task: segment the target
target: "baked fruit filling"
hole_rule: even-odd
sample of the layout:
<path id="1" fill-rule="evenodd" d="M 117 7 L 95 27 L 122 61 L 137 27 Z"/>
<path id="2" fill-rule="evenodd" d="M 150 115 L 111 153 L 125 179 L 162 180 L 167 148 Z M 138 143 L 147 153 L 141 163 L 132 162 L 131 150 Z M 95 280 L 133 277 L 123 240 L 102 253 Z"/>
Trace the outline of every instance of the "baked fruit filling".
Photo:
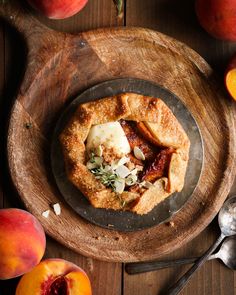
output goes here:
<path id="1" fill-rule="evenodd" d="M 81 104 L 60 136 L 60 140 L 64 156 L 66 172 L 69 179 L 84 195 L 94 207 L 117 210 L 128 210 L 141 215 L 149 212 L 159 203 L 175 192 L 182 191 L 189 155 L 190 142 L 184 130 L 174 115 L 168 107 L 161 99 L 130 93 L 125 93 L 119 95 Z"/>
<path id="2" fill-rule="evenodd" d="M 144 126 L 140 127 L 140 124 L 133 121 L 121 120 L 118 122 L 111 122 L 93 126 L 90 131 L 86 142 L 87 162 L 86 166 L 95 176 L 96 179 L 100 180 L 102 184 L 111 189 L 117 194 L 121 194 L 125 191 L 142 193 L 153 185 L 154 181 L 162 177 L 168 177 L 168 172 L 171 158 L 171 154 L 175 152 L 175 148 L 165 148 L 155 144 L 152 135 L 148 134 L 148 129 Z"/>

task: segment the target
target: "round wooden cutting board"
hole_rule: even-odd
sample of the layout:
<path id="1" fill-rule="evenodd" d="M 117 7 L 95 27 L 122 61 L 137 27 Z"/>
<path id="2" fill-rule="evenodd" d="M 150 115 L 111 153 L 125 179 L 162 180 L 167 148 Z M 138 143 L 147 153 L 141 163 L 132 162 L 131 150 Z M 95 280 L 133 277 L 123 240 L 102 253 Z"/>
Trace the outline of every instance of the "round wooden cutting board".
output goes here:
<path id="1" fill-rule="evenodd" d="M 9 19 L 23 35 L 28 45 L 28 56 L 24 78 L 11 113 L 8 137 L 8 158 L 11 175 L 17 190 L 27 209 L 39 219 L 48 234 L 65 245 L 87 256 L 103 260 L 125 262 L 154 259 L 179 247 L 193 238 L 209 224 L 220 208 L 227 196 L 235 176 L 235 108 L 222 90 L 220 85 L 215 79 L 211 68 L 198 54 L 183 44 L 158 32 L 139 28 L 124 28 L 102 29 L 79 34 L 75 36 L 56 32 L 44 27 L 26 12 L 17 7 L 6 6 L 1 9 L 1 14 Z M 124 233 L 99 227 L 88 222 L 75 213 L 64 201 L 57 188 L 51 172 L 50 161 L 50 145 L 55 124 L 61 113 L 73 98 L 86 89 L 103 81 L 125 77 L 145 79 L 156 83 L 170 90 L 180 98 L 195 118 L 200 128 L 204 143 L 204 166 L 201 179 L 193 195 L 183 208 L 172 218 L 171 223 L 165 223 L 141 231 Z M 57 202 L 61 204 L 62 212 L 59 217 L 52 212 L 47 220 L 41 213 Z"/>

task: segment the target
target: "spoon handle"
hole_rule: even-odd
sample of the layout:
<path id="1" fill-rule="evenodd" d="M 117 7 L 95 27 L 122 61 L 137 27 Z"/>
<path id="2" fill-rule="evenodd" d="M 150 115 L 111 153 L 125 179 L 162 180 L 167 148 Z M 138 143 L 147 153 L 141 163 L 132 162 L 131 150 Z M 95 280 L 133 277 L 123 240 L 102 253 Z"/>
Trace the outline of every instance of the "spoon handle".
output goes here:
<path id="1" fill-rule="evenodd" d="M 171 267 L 188 264 L 196 262 L 198 258 L 196 257 L 194 258 L 185 258 L 169 261 L 154 261 L 146 262 L 132 263 L 128 263 L 125 265 L 125 269 L 128 274 L 136 274 L 148 272 L 156 270 L 158 270 Z"/>
<path id="2" fill-rule="evenodd" d="M 225 237 L 225 235 L 221 234 L 217 240 L 215 242 L 206 252 L 202 257 L 198 259 L 196 263 L 177 281 L 167 292 L 166 295 L 176 295 L 182 290 L 193 275 L 198 268 L 207 260 L 210 255 L 219 245 Z"/>

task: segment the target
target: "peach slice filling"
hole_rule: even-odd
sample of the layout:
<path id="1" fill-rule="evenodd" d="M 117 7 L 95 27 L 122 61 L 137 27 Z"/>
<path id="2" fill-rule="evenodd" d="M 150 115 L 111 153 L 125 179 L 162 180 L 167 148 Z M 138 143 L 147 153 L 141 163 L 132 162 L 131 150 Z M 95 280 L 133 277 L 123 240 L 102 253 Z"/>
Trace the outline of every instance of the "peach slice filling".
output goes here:
<path id="1" fill-rule="evenodd" d="M 133 154 L 129 154 L 130 160 L 136 164 L 144 166 L 144 170 L 139 175 L 141 181 L 148 181 L 153 183 L 157 179 L 168 175 L 168 171 L 171 158 L 171 155 L 175 152 L 175 148 L 165 148 L 158 146 L 155 140 L 144 124 L 141 122 L 136 123 L 131 121 L 120 120 L 120 122 L 123 129 L 125 133 L 131 148 L 133 150 L 135 146 L 138 146 L 142 151 L 146 158 L 144 162 L 136 159 Z M 134 188 L 131 189 L 134 191 Z"/>
<path id="2" fill-rule="evenodd" d="M 159 178 L 164 177 L 162 176 L 167 175 L 172 153 L 175 151 L 173 148 L 165 148 L 167 149 L 163 149 L 156 157 L 155 160 L 147 165 L 145 170 L 143 171 L 141 180 L 143 181 L 145 180 L 146 181 L 153 182 Z"/>

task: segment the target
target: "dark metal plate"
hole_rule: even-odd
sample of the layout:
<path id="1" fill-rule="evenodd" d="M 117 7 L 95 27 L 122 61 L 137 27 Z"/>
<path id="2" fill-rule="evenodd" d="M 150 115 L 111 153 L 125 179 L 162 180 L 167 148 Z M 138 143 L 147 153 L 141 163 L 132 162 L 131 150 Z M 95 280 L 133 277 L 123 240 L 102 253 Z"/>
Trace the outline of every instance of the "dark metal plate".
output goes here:
<path id="1" fill-rule="evenodd" d="M 192 115 L 178 97 L 172 93 L 156 84 L 148 81 L 130 78 L 123 78 L 104 82 L 94 86 L 79 95 L 70 105 L 65 111 L 56 126 L 51 149 L 51 161 L 53 173 L 55 177 L 57 185 L 65 200 L 78 214 L 90 222 L 106 228 L 122 231 L 135 231 L 151 227 L 159 224 L 167 220 L 182 207 L 191 196 L 199 180 L 203 163 L 203 144 L 200 132 L 197 124 Z M 132 92 L 160 98 L 167 104 L 185 130 L 191 142 L 190 155 L 186 176 L 184 189 L 179 193 L 175 193 L 158 205 L 148 214 L 141 216 L 135 213 L 93 208 L 80 191 L 69 182 L 65 173 L 62 153 L 58 139 L 59 135 L 74 112 L 79 104 L 104 97 L 112 96 L 123 92 Z"/>

